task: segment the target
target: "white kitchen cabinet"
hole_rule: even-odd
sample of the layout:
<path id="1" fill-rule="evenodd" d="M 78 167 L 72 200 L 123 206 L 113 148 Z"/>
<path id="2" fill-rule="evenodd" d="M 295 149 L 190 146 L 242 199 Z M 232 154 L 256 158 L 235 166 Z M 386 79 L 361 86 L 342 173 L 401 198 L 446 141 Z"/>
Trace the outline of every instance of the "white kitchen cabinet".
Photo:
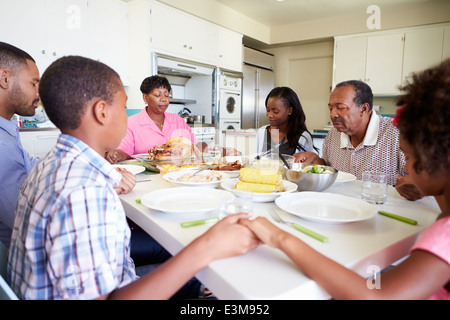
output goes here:
<path id="1" fill-rule="evenodd" d="M 333 88 L 339 82 L 352 79 L 361 80 L 370 85 L 375 96 L 391 96 L 400 94 L 399 87 L 404 84 L 404 79 L 414 72 L 420 71 L 437 64 L 450 55 L 450 26 L 446 24 L 433 25 L 435 26 L 417 27 L 368 33 L 351 36 L 335 37 L 335 44 L 333 78 Z"/>
<path id="2" fill-rule="evenodd" d="M 335 42 L 334 71 L 334 86 L 343 81 L 350 80 L 357 80 L 364 81 L 365 79 L 367 48 L 367 37 L 355 37 L 351 38 L 344 38 Z"/>
<path id="3" fill-rule="evenodd" d="M 68 54 L 88 55 L 89 51 L 86 45 L 86 39 L 88 35 L 87 22 L 87 12 L 88 4 L 87 0 L 36 0 L 32 1 L 20 0 L 3 0 L 1 4 L 1 10 L 3 14 L 0 20 L 0 26 L 2 30 L 8 30 L 8 32 L 2 32 L 1 40 L 12 44 L 26 51 L 35 59 L 41 74 L 54 61 L 58 58 Z"/>
<path id="4" fill-rule="evenodd" d="M 403 82 L 412 74 L 410 73 L 421 71 L 440 63 L 442 59 L 443 40 L 444 34 L 444 28 L 440 27 L 436 28 L 426 28 L 418 30 L 412 30 L 405 33 L 404 55 L 403 64 Z"/>
<path id="5" fill-rule="evenodd" d="M 217 63 L 220 68 L 228 69 L 236 71 L 242 72 L 243 51 L 242 42 L 242 35 L 240 34 L 224 28 L 219 28 L 218 33 L 218 59 Z"/>
<path id="6" fill-rule="evenodd" d="M 365 82 L 370 85 L 372 91 L 378 95 L 395 95 L 399 93 L 399 87 L 401 83 L 402 71 L 403 47 L 403 34 L 399 33 L 386 35 L 368 37 L 367 49 L 366 72 L 366 77 Z"/>
<path id="7" fill-rule="evenodd" d="M 62 56 L 71 55 L 80 55 L 102 61 L 114 68 L 121 76 L 125 84 L 127 80 L 128 73 L 127 12 L 127 5 L 119 0 L 1 0 L 0 5 L 0 10 L 3 14 L 0 20 L 0 29 L 9 31 L 1 33 L 0 40 L 10 43 L 26 51 L 35 59 L 41 75 L 51 63 Z"/>
<path id="8" fill-rule="evenodd" d="M 2 0 L 0 3 L 0 12 L 2 12 L 2 16 L 0 20 L 0 41 L 5 42 L 18 47 L 24 50 L 32 56 L 36 61 L 38 66 L 48 65 L 47 56 L 40 52 L 44 49 L 41 44 L 44 42 L 45 28 L 45 20 L 46 0 L 36 0 L 32 1 L 16 0 Z"/>
<path id="9" fill-rule="evenodd" d="M 197 18 L 180 11 L 152 1 L 151 8 L 151 46 L 155 51 L 177 57 L 209 64 L 215 64 L 217 59 L 217 45 L 218 29 L 206 21 Z"/>
<path id="10" fill-rule="evenodd" d="M 360 80 L 365 82 L 370 85 L 374 94 L 379 95 L 392 95 L 398 93 L 397 85 L 400 85 L 402 72 L 402 61 L 403 49 L 402 34 L 388 34 L 390 35 L 350 37 L 348 38 L 337 39 L 335 44 L 334 71 L 334 83 L 333 87 L 340 82 L 348 80 Z"/>
<path id="11" fill-rule="evenodd" d="M 36 157 L 43 158 L 56 144 L 58 137 L 59 139 L 60 131 L 57 129 L 22 129 L 19 133 L 21 143 L 23 147 L 32 157 Z"/>
<path id="12" fill-rule="evenodd" d="M 127 4 L 120 0 L 94 0 L 89 2 L 89 29 L 90 57 L 106 64 L 115 70 L 119 74 L 124 85 L 128 85 L 129 80 L 128 47 L 128 27 Z"/>

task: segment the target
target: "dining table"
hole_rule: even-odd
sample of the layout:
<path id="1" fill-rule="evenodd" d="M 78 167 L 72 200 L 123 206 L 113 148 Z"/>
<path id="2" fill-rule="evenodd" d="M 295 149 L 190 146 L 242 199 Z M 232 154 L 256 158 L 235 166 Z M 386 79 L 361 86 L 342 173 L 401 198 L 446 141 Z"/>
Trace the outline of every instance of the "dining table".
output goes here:
<path id="1" fill-rule="evenodd" d="M 369 218 L 356 221 L 336 223 L 332 221 L 316 221 L 299 216 L 280 209 L 274 201 L 262 202 L 253 202 L 253 216 L 265 217 L 282 229 L 294 235 L 322 254 L 368 279 L 376 273 L 406 258 L 410 249 L 422 231 L 435 221 L 440 212 L 439 207 L 433 197 L 425 197 L 416 201 L 409 201 L 399 195 L 394 187 L 388 185 L 388 197 L 385 203 L 377 206 L 376 211 L 390 212 L 417 221 L 417 224 L 409 224 L 377 213 Z M 280 250 L 262 244 L 246 254 L 214 261 L 197 273 L 195 277 L 214 293 L 217 299 L 248 300 L 289 300 L 328 299 L 333 298 L 310 278 Z M 176 185 L 163 179 L 159 173 L 149 174 L 137 173 L 137 183 L 133 190 L 120 196 L 127 217 L 148 233 L 174 256 L 191 242 L 209 229 L 214 222 L 188 227 L 181 227 L 183 222 L 219 217 L 218 208 L 205 212 L 193 212 L 186 208 L 186 212 L 166 212 L 150 208 L 142 203 L 141 198 L 160 189 L 165 194 L 176 194 Z M 360 199 L 361 189 L 361 180 L 336 182 L 320 193 L 325 203 L 331 194 Z M 270 213 L 275 208 L 283 220 L 296 223 L 326 237 L 328 241 L 322 242 L 287 225 L 275 222 Z M 301 195 L 302 191 L 297 190 L 290 194 Z M 191 192 L 195 193 L 197 187 L 191 186 Z M 175 195 L 172 202 L 178 202 Z M 378 286 L 374 285 L 371 289 L 376 290 Z M 222 190 L 220 184 L 217 189 Z"/>

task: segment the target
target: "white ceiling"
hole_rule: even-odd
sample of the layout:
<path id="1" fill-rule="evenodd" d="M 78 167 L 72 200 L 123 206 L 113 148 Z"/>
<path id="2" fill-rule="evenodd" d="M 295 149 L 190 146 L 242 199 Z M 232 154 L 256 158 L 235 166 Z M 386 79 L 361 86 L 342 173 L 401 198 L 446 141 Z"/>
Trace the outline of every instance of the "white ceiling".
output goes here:
<path id="1" fill-rule="evenodd" d="M 215 1 L 224 5 L 252 19 L 270 27 L 274 26 L 290 24 L 304 21 L 324 19 L 329 17 L 361 12 L 366 13 L 368 6 L 376 4 L 381 9 L 400 5 L 430 1 L 432 0 L 286 0 L 282 2 L 277 2 L 274 0 L 203 0 L 206 1 Z"/>

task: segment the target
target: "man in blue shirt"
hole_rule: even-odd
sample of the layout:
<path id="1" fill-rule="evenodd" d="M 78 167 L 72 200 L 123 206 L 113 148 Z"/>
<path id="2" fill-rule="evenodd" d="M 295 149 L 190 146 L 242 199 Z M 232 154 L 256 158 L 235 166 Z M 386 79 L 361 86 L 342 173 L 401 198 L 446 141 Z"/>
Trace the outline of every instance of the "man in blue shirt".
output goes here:
<path id="1" fill-rule="evenodd" d="M 12 118 L 14 114 L 22 116 L 33 116 L 38 105 L 39 99 L 38 87 L 40 79 L 39 71 L 33 58 L 28 54 L 20 49 L 0 41 L 0 165 L 0 239 L 8 248 L 9 246 L 14 219 L 14 215 L 19 191 L 23 181 L 33 166 L 37 163 L 38 159 L 31 157 L 22 147 L 19 136 L 19 129 L 16 123 Z"/>

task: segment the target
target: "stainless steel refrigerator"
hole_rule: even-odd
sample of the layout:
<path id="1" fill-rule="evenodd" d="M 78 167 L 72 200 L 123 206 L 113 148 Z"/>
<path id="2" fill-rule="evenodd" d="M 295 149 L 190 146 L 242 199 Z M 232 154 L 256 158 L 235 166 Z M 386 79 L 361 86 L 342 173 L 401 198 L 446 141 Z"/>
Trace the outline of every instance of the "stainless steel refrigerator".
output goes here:
<path id="1" fill-rule="evenodd" d="M 244 47 L 243 85 L 241 116 L 241 129 L 247 129 L 258 128 L 269 123 L 266 116 L 265 100 L 268 94 L 274 87 L 274 57 L 272 54 L 262 51 L 247 47 Z"/>

